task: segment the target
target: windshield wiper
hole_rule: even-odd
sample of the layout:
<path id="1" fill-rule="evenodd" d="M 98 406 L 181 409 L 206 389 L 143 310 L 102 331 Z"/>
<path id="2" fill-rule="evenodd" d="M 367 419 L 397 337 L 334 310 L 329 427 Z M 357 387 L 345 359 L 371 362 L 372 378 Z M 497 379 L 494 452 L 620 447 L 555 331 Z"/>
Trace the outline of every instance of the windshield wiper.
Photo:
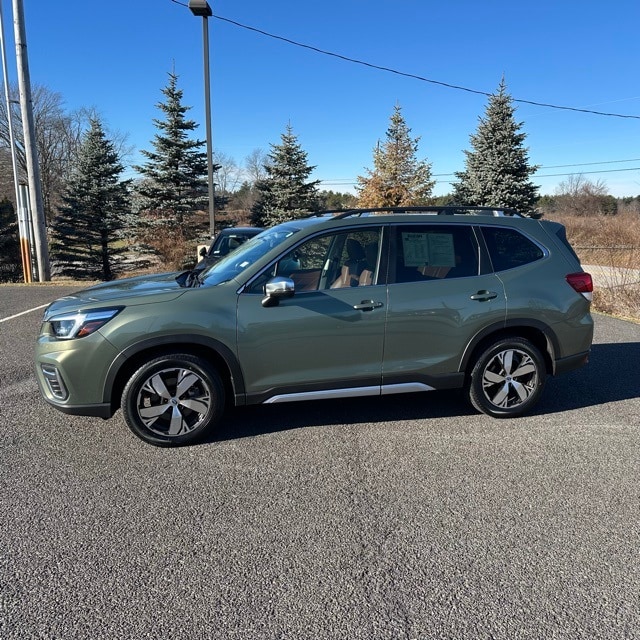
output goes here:
<path id="1" fill-rule="evenodd" d="M 201 286 L 204 282 L 204 270 L 193 270 L 191 277 L 191 282 L 190 286 L 195 288 Z"/>
<path id="2" fill-rule="evenodd" d="M 186 288 L 199 287 L 203 283 L 203 279 L 201 279 L 201 275 L 202 271 L 196 270 L 188 270 L 178 274 L 175 278 L 180 287 Z"/>

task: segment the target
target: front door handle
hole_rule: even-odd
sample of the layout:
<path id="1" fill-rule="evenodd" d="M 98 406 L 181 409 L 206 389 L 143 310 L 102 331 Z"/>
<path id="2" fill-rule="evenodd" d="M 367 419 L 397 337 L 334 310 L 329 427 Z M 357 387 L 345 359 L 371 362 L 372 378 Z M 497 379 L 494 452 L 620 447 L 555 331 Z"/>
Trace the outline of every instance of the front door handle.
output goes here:
<path id="1" fill-rule="evenodd" d="M 370 300 L 364 300 L 359 304 L 353 305 L 354 310 L 369 311 L 377 308 L 381 308 L 384 304 L 382 302 Z"/>
<path id="2" fill-rule="evenodd" d="M 482 301 L 486 301 L 497 298 L 497 293 L 492 291 L 485 290 L 481 290 L 469 297 L 473 300 Z"/>

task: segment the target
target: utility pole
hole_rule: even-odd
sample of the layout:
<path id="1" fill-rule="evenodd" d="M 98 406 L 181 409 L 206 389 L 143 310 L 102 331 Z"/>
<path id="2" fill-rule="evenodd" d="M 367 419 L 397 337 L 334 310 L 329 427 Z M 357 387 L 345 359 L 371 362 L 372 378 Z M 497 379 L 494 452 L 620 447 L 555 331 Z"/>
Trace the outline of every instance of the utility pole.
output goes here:
<path id="1" fill-rule="evenodd" d="M 18 216 L 21 253 L 22 261 L 24 282 L 29 284 L 32 280 L 31 256 L 26 223 L 26 212 L 20 206 L 19 180 L 17 163 L 15 142 L 13 128 L 13 122 L 6 57 L 6 52 L 4 23 L 2 7 L 2 0 L 0 0 L 0 45 L 1 49 L 3 77 L 9 138 L 15 194 L 15 210 Z"/>
<path id="2" fill-rule="evenodd" d="M 27 52 L 23 5 L 22 0 L 13 0 L 14 33 L 18 72 L 18 80 L 22 120 L 30 197 L 33 218 L 34 238 L 38 268 L 38 276 L 40 283 L 51 279 L 41 182 L 37 152 L 29 70 Z"/>

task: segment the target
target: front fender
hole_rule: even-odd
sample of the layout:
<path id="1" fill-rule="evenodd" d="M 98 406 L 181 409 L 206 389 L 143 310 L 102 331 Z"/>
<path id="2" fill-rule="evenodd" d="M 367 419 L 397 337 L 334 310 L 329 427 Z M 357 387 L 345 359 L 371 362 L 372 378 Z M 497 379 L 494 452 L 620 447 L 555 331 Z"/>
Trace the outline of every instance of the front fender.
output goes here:
<path id="1" fill-rule="evenodd" d="M 235 353 L 225 344 L 207 336 L 195 334 L 176 334 L 157 336 L 136 342 L 119 353 L 109 368 L 106 376 L 103 396 L 104 402 L 112 402 L 112 396 L 122 373 L 126 371 L 131 363 L 141 363 L 143 359 L 143 354 L 148 353 L 150 358 L 154 354 L 165 352 L 174 349 L 182 349 L 199 356 L 212 360 L 213 364 L 217 364 L 216 360 L 220 359 L 228 369 L 235 405 L 245 404 L 246 396 L 244 379 Z"/>

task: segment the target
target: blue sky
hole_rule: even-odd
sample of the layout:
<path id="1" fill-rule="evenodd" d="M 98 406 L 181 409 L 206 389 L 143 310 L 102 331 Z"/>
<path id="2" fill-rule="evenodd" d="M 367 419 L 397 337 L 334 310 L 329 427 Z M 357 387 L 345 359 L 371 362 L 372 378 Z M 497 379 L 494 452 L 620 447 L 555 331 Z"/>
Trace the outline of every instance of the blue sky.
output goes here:
<path id="1" fill-rule="evenodd" d="M 210 0 L 214 15 L 343 56 L 422 77 L 483 92 L 495 92 L 503 73 L 513 98 L 635 116 L 631 118 L 610 117 L 518 104 L 516 118 L 522 122 L 532 163 L 543 166 L 534 180 L 542 193 L 552 194 L 567 173 L 583 172 L 585 178 L 605 181 L 613 196 L 640 195 L 640 37 L 640 3 L 635 0 L 612 2 L 550 0 L 522 3 L 500 0 L 450 0 L 444 4 L 415 0 L 270 1 Z M 274 39 L 214 17 L 209 20 L 214 148 L 242 163 L 256 147 L 268 151 L 290 124 L 324 188 L 352 192 L 356 177 L 372 166 L 372 149 L 385 134 L 394 105 L 399 104 L 413 137 L 420 137 L 418 157 L 432 163 L 437 195 L 449 192 L 453 172 L 464 169 L 464 152 L 487 105 L 487 97 L 343 61 Z M 61 94 L 68 110 L 95 106 L 109 129 L 126 133 L 134 149 L 149 149 L 156 130 L 152 120 L 163 116 L 157 108 L 170 71 L 174 68 L 191 118 L 202 124 L 196 134 L 204 139 L 202 20 L 192 15 L 185 0 L 66 0 L 59 2 L 24 0 L 31 80 Z M 15 78 L 10 1 L 3 2 L 11 81 Z"/>

